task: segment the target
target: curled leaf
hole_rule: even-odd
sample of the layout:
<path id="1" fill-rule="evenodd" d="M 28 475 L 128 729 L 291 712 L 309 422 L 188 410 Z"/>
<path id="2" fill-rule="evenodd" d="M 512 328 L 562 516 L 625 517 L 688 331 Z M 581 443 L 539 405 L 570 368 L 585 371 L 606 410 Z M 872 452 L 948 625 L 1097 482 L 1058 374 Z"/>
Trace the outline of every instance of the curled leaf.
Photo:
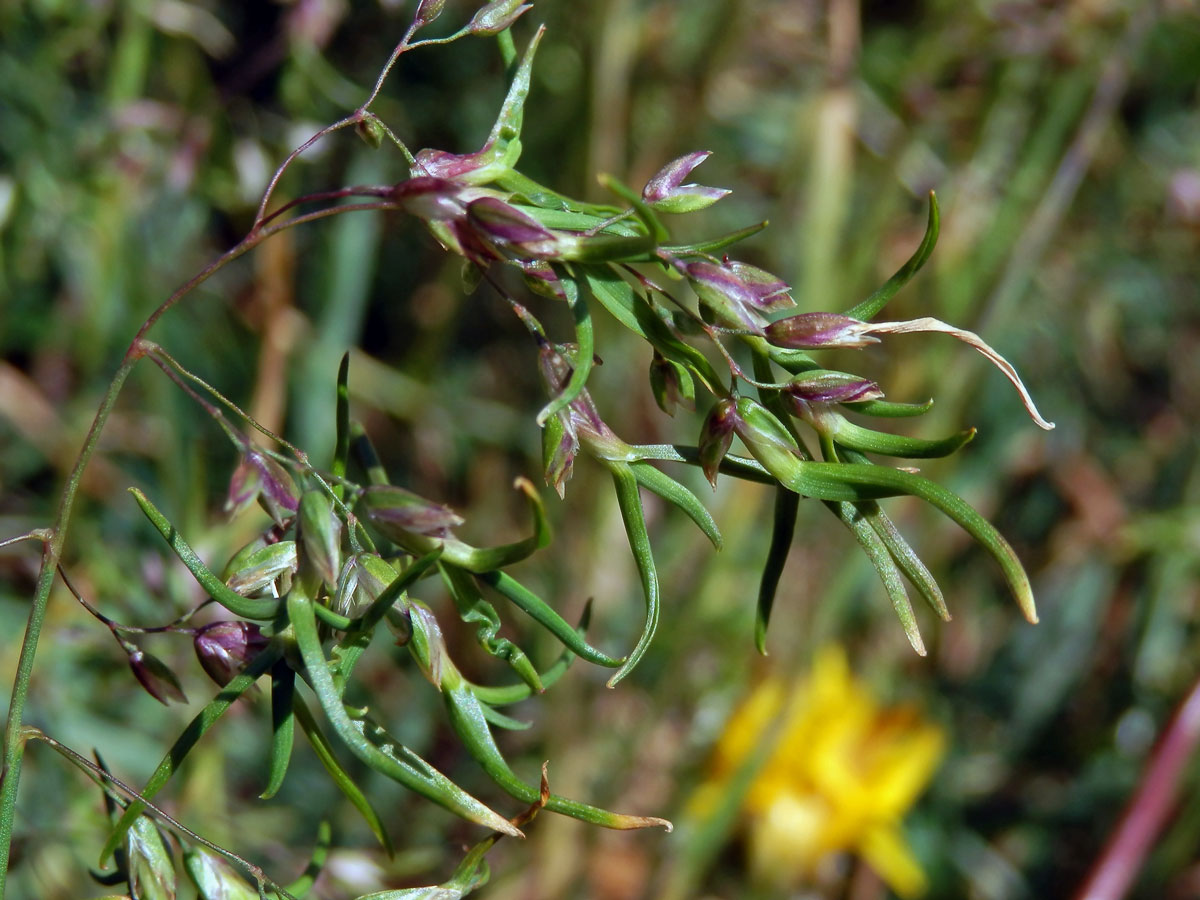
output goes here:
<path id="1" fill-rule="evenodd" d="M 605 827 L 624 830 L 658 826 L 671 830 L 671 822 L 660 818 L 619 814 L 550 793 L 542 787 L 535 787 L 522 781 L 512 770 L 498 748 L 488 726 L 482 705 L 469 685 L 455 672 L 443 684 L 442 695 L 452 727 L 466 748 L 493 781 L 512 796 L 527 803 L 536 803 L 551 811 Z"/>
<path id="2" fill-rule="evenodd" d="M 511 601 L 546 629 L 566 647 L 581 658 L 598 665 L 614 668 L 622 664 L 623 660 L 609 656 L 588 643 L 575 628 L 571 627 L 556 610 L 507 573 L 499 571 L 490 571 L 477 574 L 478 579 L 488 584 Z"/>
<path id="3" fill-rule="evenodd" d="M 1013 366 L 978 335 L 970 331 L 952 326 L 940 320 L 928 317 L 908 321 L 877 323 L 870 323 L 867 329 L 870 333 L 885 334 L 903 334 L 921 332 L 936 332 L 949 334 L 977 350 L 992 362 L 1016 388 L 1027 412 L 1037 425 L 1045 430 L 1051 430 L 1056 426 L 1041 416 L 1031 396 Z"/>
<path id="4" fill-rule="evenodd" d="M 484 599 L 474 579 L 469 573 L 451 566 L 440 566 L 439 570 L 463 621 L 476 625 L 476 640 L 490 654 L 505 661 L 530 688 L 539 693 L 544 689 L 537 672 L 525 653 L 513 642 L 499 635 L 501 624 L 499 616 L 493 605 Z"/>
<path id="5" fill-rule="evenodd" d="M 710 540 L 716 550 L 720 550 L 723 545 L 723 540 L 715 521 L 707 509 L 689 489 L 646 462 L 630 463 L 630 468 L 639 484 L 676 506 L 689 516 Z"/>
<path id="6" fill-rule="evenodd" d="M 622 665 L 607 682 L 608 687 L 613 687 L 631 672 L 646 651 L 657 629 L 661 605 L 660 587 L 636 477 L 630 465 L 623 463 L 610 464 L 619 507 L 642 586 L 645 603 L 645 621 L 637 642 Z"/>
<path id="7" fill-rule="evenodd" d="M 798 514 L 799 494 L 778 486 L 775 497 L 772 535 L 760 582 L 755 622 L 755 646 L 760 654 L 767 655 L 766 638 L 770 618 L 779 584 L 790 550 Z"/>

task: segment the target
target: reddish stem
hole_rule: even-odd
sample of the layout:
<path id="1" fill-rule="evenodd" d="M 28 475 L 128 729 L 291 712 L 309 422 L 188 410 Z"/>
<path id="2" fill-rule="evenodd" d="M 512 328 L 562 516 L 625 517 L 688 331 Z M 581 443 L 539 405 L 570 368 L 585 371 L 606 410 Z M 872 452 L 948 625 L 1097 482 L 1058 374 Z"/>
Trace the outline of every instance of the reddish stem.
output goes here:
<path id="1" fill-rule="evenodd" d="M 1143 865 L 1146 855 L 1158 836 L 1175 804 L 1181 775 L 1200 742 L 1200 680 L 1197 680 L 1167 726 L 1147 766 L 1140 784 L 1085 884 L 1077 895 L 1077 900 L 1117 900 L 1124 896 Z"/>

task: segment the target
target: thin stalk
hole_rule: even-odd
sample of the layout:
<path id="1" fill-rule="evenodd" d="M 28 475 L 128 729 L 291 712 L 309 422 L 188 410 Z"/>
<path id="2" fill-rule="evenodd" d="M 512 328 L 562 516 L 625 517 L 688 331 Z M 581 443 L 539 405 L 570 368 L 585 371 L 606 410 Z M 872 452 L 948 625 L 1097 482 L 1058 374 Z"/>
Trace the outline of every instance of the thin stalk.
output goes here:
<path id="1" fill-rule="evenodd" d="M 140 357 L 135 351 L 141 336 L 140 331 L 107 390 L 85 439 L 83 447 L 68 477 L 67 484 L 61 498 L 55 522 L 43 547 L 43 556 L 35 596 L 31 605 L 14 680 L 4 735 L 3 771 L 0 775 L 0 900 L 3 898 L 9 862 L 18 787 L 24 750 L 23 714 L 30 687 L 33 667 L 50 594 L 61 557 L 71 513 L 85 467 L 95 451 L 102 430 L 115 404 L 116 399 L 126 379 Z"/>
<path id="2" fill-rule="evenodd" d="M 153 634 L 173 632 L 191 635 L 195 633 L 195 629 L 183 627 L 197 612 L 214 602 L 211 597 L 168 624 L 160 626 L 142 627 L 125 625 L 110 618 L 86 600 L 72 582 L 63 567 L 59 564 L 58 573 L 68 590 L 86 611 L 103 624 L 120 640 L 119 633 L 142 634 Z"/>
<path id="3" fill-rule="evenodd" d="M 394 49 L 387 62 L 382 69 L 370 94 L 360 110 L 365 111 L 379 94 L 386 79 L 401 54 L 409 48 L 409 41 L 420 26 L 415 20 L 410 26 L 400 41 Z"/>
<path id="4" fill-rule="evenodd" d="M 143 796 L 135 789 L 115 777 L 105 769 L 36 728 L 27 727 L 23 729 L 23 738 L 27 740 L 41 740 L 96 780 L 106 792 L 113 789 L 132 801 L 140 803 L 155 817 L 179 834 L 225 858 L 242 869 L 261 886 L 267 890 L 277 893 L 286 900 L 297 900 L 294 896 L 276 882 L 268 877 L 261 868 L 243 857 L 205 838 L 187 827 Z"/>
<path id="5" fill-rule="evenodd" d="M 119 367 L 105 393 L 65 484 L 53 526 L 36 534 L 44 539 L 42 563 L 23 638 L 12 690 L 4 732 L 3 769 L 0 773 L 0 900 L 4 897 L 14 827 L 17 795 L 23 759 L 25 739 L 23 716 L 31 682 L 32 672 L 50 595 L 62 556 L 71 516 L 83 475 L 97 448 L 100 437 L 129 374 L 151 346 L 145 336 L 162 316 L 209 278 L 268 238 L 289 228 L 348 211 L 389 208 L 393 205 L 381 202 L 343 205 L 311 212 L 265 228 L 256 228 L 240 242 L 208 265 L 180 287 L 147 318 L 130 343 Z"/>
<path id="6" fill-rule="evenodd" d="M 262 197 L 256 216 L 254 230 L 256 231 L 264 225 L 268 218 L 266 212 L 271 197 L 279 181 L 287 169 L 295 159 L 325 136 L 350 125 L 357 124 L 362 117 L 361 110 L 321 129 L 289 154 L 273 174 Z"/>

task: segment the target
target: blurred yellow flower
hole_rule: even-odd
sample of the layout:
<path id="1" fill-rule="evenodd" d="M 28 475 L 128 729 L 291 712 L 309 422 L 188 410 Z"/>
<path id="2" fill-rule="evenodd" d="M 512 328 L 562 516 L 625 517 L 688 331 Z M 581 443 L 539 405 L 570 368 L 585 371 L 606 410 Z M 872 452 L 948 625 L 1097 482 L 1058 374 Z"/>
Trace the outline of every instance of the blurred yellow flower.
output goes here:
<path id="1" fill-rule="evenodd" d="M 810 880 L 820 864 L 832 855 L 849 850 L 860 855 L 899 896 L 916 898 L 926 890 L 926 878 L 903 837 L 899 821 L 932 776 L 944 750 L 944 732 L 910 706 L 882 709 L 866 688 L 852 677 L 843 650 L 831 646 L 819 652 L 810 675 L 789 688 L 778 679 L 764 681 L 731 717 L 715 750 L 711 779 L 699 788 L 692 808 L 701 817 L 717 808 L 730 782 L 765 741 L 773 741 L 740 806 L 746 823 L 751 873 L 757 880 L 782 887 Z"/>

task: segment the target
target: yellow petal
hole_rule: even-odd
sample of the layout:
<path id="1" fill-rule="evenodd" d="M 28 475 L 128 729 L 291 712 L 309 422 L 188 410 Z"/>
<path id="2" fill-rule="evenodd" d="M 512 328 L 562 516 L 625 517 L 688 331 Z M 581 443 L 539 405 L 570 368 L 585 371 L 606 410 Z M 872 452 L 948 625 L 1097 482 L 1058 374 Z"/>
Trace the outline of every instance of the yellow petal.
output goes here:
<path id="1" fill-rule="evenodd" d="M 810 875 L 820 860 L 828 851 L 826 828 L 829 812 L 818 798 L 790 793 L 777 794 L 768 808 L 754 817 L 749 829 L 749 861 L 752 875 L 757 882 L 777 886 L 792 885 Z"/>
<path id="2" fill-rule="evenodd" d="M 858 849 L 861 855 L 891 889 L 902 898 L 913 898 L 922 895 L 927 890 L 927 881 L 923 871 L 897 827 L 893 825 L 881 825 L 867 831 Z"/>
<path id="3" fill-rule="evenodd" d="M 894 818 L 900 816 L 912 803 L 928 782 L 942 757 L 945 741 L 940 728 L 926 723 L 919 724 L 913 723 L 905 734 L 891 738 L 888 756 L 877 765 L 871 779 L 875 793 L 875 807 L 882 818 Z"/>
<path id="4" fill-rule="evenodd" d="M 758 746 L 767 727 L 778 715 L 784 701 L 783 687 L 777 679 L 767 679 L 760 684 L 730 718 L 714 752 L 714 766 L 719 774 L 727 774 L 737 769 L 743 760 Z"/>

